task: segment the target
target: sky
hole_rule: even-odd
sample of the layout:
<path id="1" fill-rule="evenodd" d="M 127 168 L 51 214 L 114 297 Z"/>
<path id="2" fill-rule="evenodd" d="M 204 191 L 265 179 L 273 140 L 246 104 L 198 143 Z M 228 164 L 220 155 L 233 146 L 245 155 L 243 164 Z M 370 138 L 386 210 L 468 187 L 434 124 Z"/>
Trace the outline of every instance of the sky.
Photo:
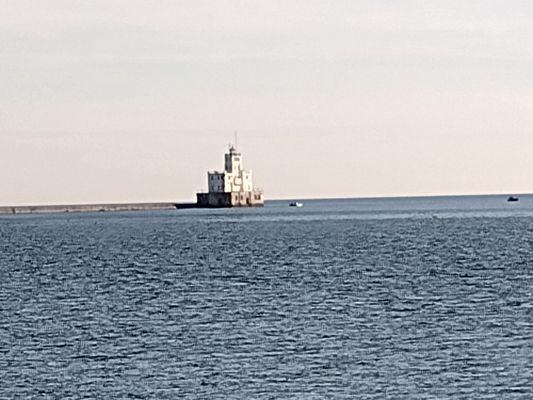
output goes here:
<path id="1" fill-rule="evenodd" d="M 207 188 L 206 171 L 223 169 L 223 156 L 236 131 L 246 167 L 254 171 L 254 185 L 263 188 L 267 199 L 505 193 L 533 193 L 533 2 L 518 0 L 342 0 L 328 1 L 306 0 L 196 0 L 192 1 L 162 0 L 0 0 L 0 205 L 193 200 L 196 191 Z"/>

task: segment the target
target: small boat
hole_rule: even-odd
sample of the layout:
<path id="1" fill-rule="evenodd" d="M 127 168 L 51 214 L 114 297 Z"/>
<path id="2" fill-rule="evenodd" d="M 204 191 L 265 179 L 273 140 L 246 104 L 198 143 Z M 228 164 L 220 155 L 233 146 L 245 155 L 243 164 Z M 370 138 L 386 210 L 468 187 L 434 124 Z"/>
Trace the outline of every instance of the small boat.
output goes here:
<path id="1" fill-rule="evenodd" d="M 519 201 L 519 197 L 515 196 L 509 196 L 507 199 L 508 202 L 515 202 Z"/>
<path id="2" fill-rule="evenodd" d="M 292 202 L 288 205 L 291 207 L 303 207 L 303 203 L 299 202 Z"/>

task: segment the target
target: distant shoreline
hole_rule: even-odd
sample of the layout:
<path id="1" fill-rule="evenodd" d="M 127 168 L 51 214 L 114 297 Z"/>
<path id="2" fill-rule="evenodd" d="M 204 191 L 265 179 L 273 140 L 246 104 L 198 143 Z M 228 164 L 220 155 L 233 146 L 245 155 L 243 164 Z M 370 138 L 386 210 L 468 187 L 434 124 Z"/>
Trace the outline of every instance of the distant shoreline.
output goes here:
<path id="1" fill-rule="evenodd" d="M 52 213 L 62 213 L 99 212 L 133 211 L 147 211 L 170 210 L 175 210 L 177 207 L 177 203 L 122 203 L 120 204 L 90 204 L 68 205 L 48 205 L 26 206 L 4 206 L 0 207 L 0 214 L 5 215 L 23 214 Z"/>
<path id="2" fill-rule="evenodd" d="M 152 202 L 148 203 L 121 203 L 87 204 L 55 205 L 32 205 L 10 206 L 0 206 L 0 215 L 31 214 L 60 213 L 103 212 L 134 211 L 157 211 L 198 208 L 196 203 L 178 202 Z M 388 200 L 442 198 L 488 197 L 495 197 L 500 196 L 505 197 L 510 195 L 523 196 L 531 196 L 531 193 L 498 193 L 494 194 L 463 194 L 441 195 L 422 195 L 390 196 L 361 197 L 315 198 L 300 198 L 268 199 L 267 202 L 309 201 L 354 200 Z"/>

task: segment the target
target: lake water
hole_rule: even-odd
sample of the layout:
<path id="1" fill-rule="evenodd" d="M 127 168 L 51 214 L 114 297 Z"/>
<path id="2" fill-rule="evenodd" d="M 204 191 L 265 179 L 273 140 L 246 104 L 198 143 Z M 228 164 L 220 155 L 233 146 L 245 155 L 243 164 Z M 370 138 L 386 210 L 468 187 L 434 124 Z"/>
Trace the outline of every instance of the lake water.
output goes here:
<path id="1" fill-rule="evenodd" d="M 530 399 L 533 393 L 533 196 L 522 196 L 519 203 L 508 203 L 505 196 L 304 201 L 304 208 L 290 208 L 287 201 L 269 202 L 264 209 L 192 210 L 145 213 L 114 213 L 8 216 L 0 217 L 0 399 L 17 398 L 303 399 Z"/>

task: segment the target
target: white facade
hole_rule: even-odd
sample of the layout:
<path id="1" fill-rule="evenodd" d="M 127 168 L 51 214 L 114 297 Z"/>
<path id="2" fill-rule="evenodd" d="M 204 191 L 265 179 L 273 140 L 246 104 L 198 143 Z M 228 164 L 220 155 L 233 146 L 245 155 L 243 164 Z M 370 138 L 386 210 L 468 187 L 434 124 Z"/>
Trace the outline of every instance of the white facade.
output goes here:
<path id="1" fill-rule="evenodd" d="M 228 153 L 225 154 L 225 168 L 224 172 L 208 172 L 208 187 L 209 193 L 249 192 L 253 191 L 252 175 L 252 171 L 243 169 L 242 155 L 232 146 L 231 146 Z"/>

